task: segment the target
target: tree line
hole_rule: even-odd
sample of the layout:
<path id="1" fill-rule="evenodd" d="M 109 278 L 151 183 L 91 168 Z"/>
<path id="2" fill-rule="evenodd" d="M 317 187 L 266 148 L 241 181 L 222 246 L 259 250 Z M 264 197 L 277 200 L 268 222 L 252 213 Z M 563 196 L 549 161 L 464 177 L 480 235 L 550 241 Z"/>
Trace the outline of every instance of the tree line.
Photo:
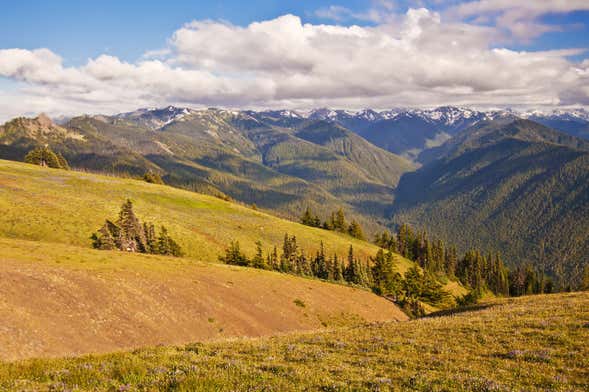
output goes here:
<path id="1" fill-rule="evenodd" d="M 475 295 L 480 295 L 483 291 L 488 290 L 498 295 L 507 296 L 518 296 L 528 294 L 551 293 L 554 287 L 551 279 L 542 272 L 535 269 L 530 265 L 517 267 L 511 270 L 506 266 L 499 253 L 485 254 L 477 249 L 471 249 L 459 258 L 456 246 L 437 239 L 431 239 L 425 230 L 421 231 L 414 231 L 408 224 L 401 224 L 393 235 L 388 230 L 376 235 L 375 242 L 380 247 L 397 253 L 417 263 L 425 270 L 437 275 L 444 275 L 449 278 L 456 278 L 463 284 L 472 289 Z"/>
<path id="2" fill-rule="evenodd" d="M 169 234 L 167 229 L 162 225 L 158 234 L 156 234 L 155 225 L 147 222 L 141 223 L 133 211 L 133 203 L 128 199 L 122 206 L 117 220 L 113 222 L 107 219 L 102 227 L 92 234 L 91 238 L 95 249 L 108 250 L 117 250 L 133 252 L 166 255 L 179 257 L 184 255 L 180 246 Z"/>
<path id="3" fill-rule="evenodd" d="M 264 253 L 262 242 L 258 241 L 255 244 L 256 251 L 252 257 L 248 257 L 242 250 L 238 241 L 232 241 L 219 258 L 221 262 L 228 264 L 276 271 L 301 276 L 312 277 L 332 282 L 359 286 L 371 289 L 376 293 L 392 299 L 410 313 L 414 315 L 420 315 L 425 312 L 419 301 L 435 305 L 441 305 L 450 301 L 450 296 L 442 287 L 433 274 L 426 271 L 422 272 L 416 265 L 411 268 L 402 275 L 396 269 L 394 258 L 392 251 L 379 250 L 375 256 L 362 260 L 356 256 L 352 244 L 348 249 L 347 255 L 343 256 L 336 254 L 328 255 L 324 243 L 320 242 L 318 250 L 312 256 L 298 245 L 296 237 L 285 234 L 281 248 L 274 246 Z"/>
<path id="4" fill-rule="evenodd" d="M 346 220 L 344 211 L 341 208 L 336 211 L 332 212 L 326 220 L 322 222 L 319 216 L 312 211 L 308 206 L 300 219 L 300 222 L 305 225 L 348 234 L 353 237 L 359 239 L 364 240 L 365 238 L 364 232 L 362 227 L 356 220 L 352 220 L 349 224 Z"/>

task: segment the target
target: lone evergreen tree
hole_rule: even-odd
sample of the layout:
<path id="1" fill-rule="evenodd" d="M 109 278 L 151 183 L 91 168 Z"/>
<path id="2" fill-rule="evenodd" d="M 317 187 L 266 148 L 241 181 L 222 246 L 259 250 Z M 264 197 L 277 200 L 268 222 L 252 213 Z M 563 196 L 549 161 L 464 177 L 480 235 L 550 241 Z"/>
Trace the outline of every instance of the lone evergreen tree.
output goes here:
<path id="1" fill-rule="evenodd" d="M 263 257 L 262 245 L 261 241 L 257 240 L 255 244 L 256 246 L 256 252 L 254 256 L 251 261 L 251 263 L 252 267 L 256 268 L 265 269 L 268 267 Z"/>
<path id="2" fill-rule="evenodd" d="M 150 170 L 151 171 L 146 172 L 143 177 L 144 181 L 155 184 L 164 184 L 164 182 L 160 175 Z"/>
<path id="3" fill-rule="evenodd" d="M 63 156 L 59 153 L 55 153 L 51 148 L 47 146 L 39 147 L 32 150 L 27 153 L 24 159 L 25 162 L 51 168 L 64 169 L 68 170 L 69 166 L 67 162 Z"/>
<path id="4" fill-rule="evenodd" d="M 333 217 L 333 223 L 332 221 L 333 230 L 339 231 L 342 232 L 346 232 L 347 228 L 347 225 L 345 220 L 345 216 L 344 212 L 342 208 L 338 209 L 338 210 Z"/>

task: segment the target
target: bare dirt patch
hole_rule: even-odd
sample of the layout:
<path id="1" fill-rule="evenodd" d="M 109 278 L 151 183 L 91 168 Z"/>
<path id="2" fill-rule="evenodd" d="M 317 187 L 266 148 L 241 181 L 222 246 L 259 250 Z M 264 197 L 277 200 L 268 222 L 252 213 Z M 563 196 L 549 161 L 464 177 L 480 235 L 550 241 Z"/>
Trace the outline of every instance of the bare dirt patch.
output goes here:
<path id="1" fill-rule="evenodd" d="M 6 255 L 0 254 L 0 358 L 6 360 L 39 357 L 65 356 L 121 350 L 150 345 L 182 343 L 239 336 L 259 336 L 299 330 L 309 330 L 347 322 L 397 320 L 405 320 L 406 316 L 391 303 L 364 290 L 271 272 L 195 262 L 182 262 L 163 257 L 149 257 L 112 252 L 86 251 L 80 257 L 81 248 L 52 244 L 1 239 Z M 296 300 L 303 302 L 305 307 L 297 306 Z"/>

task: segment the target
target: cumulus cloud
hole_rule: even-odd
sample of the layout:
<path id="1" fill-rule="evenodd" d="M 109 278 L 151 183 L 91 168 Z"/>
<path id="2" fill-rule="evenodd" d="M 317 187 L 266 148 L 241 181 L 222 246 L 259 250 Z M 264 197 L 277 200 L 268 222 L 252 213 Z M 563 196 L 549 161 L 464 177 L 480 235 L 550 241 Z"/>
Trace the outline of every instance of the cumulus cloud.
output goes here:
<path id="1" fill-rule="evenodd" d="M 58 114 L 112 112 L 165 104 L 259 108 L 266 107 L 310 108 L 318 105 L 350 108 L 465 104 L 479 106 L 545 106 L 562 104 L 588 104 L 589 63 L 575 64 L 566 59 L 579 50 L 528 52 L 493 48 L 496 30 L 491 27 L 457 21 L 445 22 L 444 15 L 422 8 L 411 9 L 394 23 L 382 23 L 371 26 L 344 26 L 336 24 L 310 24 L 291 14 L 243 27 L 216 21 L 193 21 L 178 29 L 169 40 L 169 48 L 148 53 L 139 61 L 130 63 L 108 55 L 101 55 L 78 67 L 66 67 L 58 55 L 46 49 L 31 50 L 15 49 L 0 50 L 0 76 L 21 82 L 23 104 L 36 106 L 21 109 L 27 111 L 37 109 Z M 0 113 L 4 118 L 15 113 Z M 3 105 L 13 111 L 15 105 Z"/>

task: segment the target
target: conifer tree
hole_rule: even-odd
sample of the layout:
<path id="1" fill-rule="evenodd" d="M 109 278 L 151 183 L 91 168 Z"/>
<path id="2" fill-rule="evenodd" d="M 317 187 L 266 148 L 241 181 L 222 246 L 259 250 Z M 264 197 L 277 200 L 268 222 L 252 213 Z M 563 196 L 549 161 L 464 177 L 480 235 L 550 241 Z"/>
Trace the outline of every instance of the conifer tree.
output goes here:
<path id="1" fill-rule="evenodd" d="M 57 158 L 59 164 L 59 168 L 67 170 L 70 170 L 70 167 L 67 161 L 63 156 L 61 153 L 57 152 L 55 154 Z"/>
<path id="2" fill-rule="evenodd" d="M 145 233 L 143 232 L 143 228 L 133 210 L 133 205 L 130 199 L 126 199 L 128 200 L 123 204 L 119 213 L 119 217 L 117 224 L 121 229 L 122 250 L 134 252 L 145 252 L 146 248 Z M 163 252 L 160 248 L 159 253 Z"/>
<path id="3" fill-rule="evenodd" d="M 268 269 L 267 265 L 263 256 L 262 243 L 258 240 L 255 244 L 256 248 L 256 252 L 254 256 L 251 261 L 251 266 L 255 268 L 264 269 Z"/>
<path id="4" fill-rule="evenodd" d="M 109 230 L 109 222 L 107 222 L 95 233 L 93 233 L 91 238 L 93 242 L 93 248 L 101 250 L 113 250 L 118 248 L 115 243 L 115 239 L 111 230 Z"/>
<path id="5" fill-rule="evenodd" d="M 335 261 L 334 266 L 333 279 L 336 281 L 343 281 L 344 277 L 343 262 L 335 254 Z"/>
<path id="6" fill-rule="evenodd" d="M 301 252 L 298 258 L 298 273 L 303 276 L 308 276 L 312 275 L 311 268 L 309 261 L 305 254 L 305 253 L 302 249 Z"/>
<path id="7" fill-rule="evenodd" d="M 155 184 L 164 184 L 164 182 L 160 175 L 150 170 L 151 171 L 146 172 L 143 177 L 144 181 Z"/>
<path id="8" fill-rule="evenodd" d="M 348 229 L 348 234 L 355 238 L 363 240 L 365 239 L 364 234 L 362 228 L 358 222 L 354 220 L 353 220 L 349 226 Z"/>
<path id="9" fill-rule="evenodd" d="M 155 228 L 153 224 L 144 223 L 143 228 L 145 235 L 146 252 L 149 253 L 158 253 L 157 239 L 156 236 L 155 232 Z"/>
<path id="10" fill-rule="evenodd" d="M 373 265 L 372 270 L 373 285 L 377 293 L 384 295 L 396 294 L 399 288 L 398 286 L 399 280 L 394 270 L 393 260 L 393 256 L 391 252 L 386 253 L 381 249 L 379 249 L 376 255 L 372 260 Z"/>
<path id="11" fill-rule="evenodd" d="M 456 274 L 456 268 L 458 260 L 456 248 L 454 246 L 450 246 L 452 247 L 446 248 L 445 257 L 445 270 L 446 274 L 450 277 L 454 277 Z"/>
<path id="12" fill-rule="evenodd" d="M 169 236 L 168 231 L 164 226 L 161 226 L 160 233 L 157 240 L 157 253 L 164 255 L 174 256 L 179 257 L 183 255 L 183 253 L 179 245 Z"/>
<path id="13" fill-rule="evenodd" d="M 335 214 L 335 215 L 333 223 L 333 229 L 337 231 L 342 231 L 340 232 L 345 233 L 348 227 L 346 223 L 346 218 L 344 214 L 344 210 L 340 208 L 340 210 L 339 208 Z"/>
<path id="14" fill-rule="evenodd" d="M 389 231 L 385 229 L 382 233 L 378 234 L 379 233 L 376 234 L 374 243 L 378 246 L 385 249 L 389 249 L 390 247 L 391 239 L 391 235 Z"/>
<path id="15" fill-rule="evenodd" d="M 358 284 L 360 283 L 360 272 L 354 256 L 353 246 L 350 245 L 347 258 L 347 266 L 345 270 L 344 275 L 345 280 L 351 283 Z"/>
<path id="16" fill-rule="evenodd" d="M 270 262 L 269 260 L 270 269 L 277 271 L 280 270 L 280 266 L 279 261 L 277 248 L 278 247 L 274 246 L 272 251 L 270 255 Z"/>
<path id="17" fill-rule="evenodd" d="M 329 275 L 327 263 L 327 259 L 325 255 L 324 245 L 322 241 L 320 243 L 320 248 L 316 255 L 315 260 L 314 258 L 312 269 L 313 267 L 313 275 L 321 279 L 328 279 Z"/>
<path id="18" fill-rule="evenodd" d="M 300 220 L 302 224 L 313 227 L 319 227 L 321 226 L 321 222 L 319 217 L 313 213 L 309 207 L 307 207 Z"/>
<path id="19" fill-rule="evenodd" d="M 118 249 L 124 251 L 147 253 L 154 253 L 179 257 L 184 254 L 179 244 L 171 238 L 166 228 L 162 226 L 159 236 L 156 239 L 154 225 L 146 222 L 142 224 L 136 216 L 133 210 L 133 203 L 128 199 L 122 206 L 116 224 L 107 219 L 104 225 L 95 233 L 91 237 L 93 241 L 93 247 L 100 249 Z"/>
<path id="20" fill-rule="evenodd" d="M 249 266 L 249 261 L 246 256 L 242 252 L 238 241 L 231 241 L 230 245 L 225 249 L 225 255 L 219 256 L 220 261 L 226 264 L 244 266 Z"/>
<path id="21" fill-rule="evenodd" d="M 38 147 L 32 150 L 27 153 L 24 159 L 24 162 L 38 165 L 52 168 L 65 169 L 69 169 L 69 165 L 65 159 L 61 154 L 53 152 L 47 145 L 42 147 Z"/>
<path id="22" fill-rule="evenodd" d="M 333 257 L 329 257 L 326 261 L 327 271 L 327 280 L 331 280 L 329 281 L 336 280 L 334 279 L 335 273 L 335 265 L 337 261 L 337 255 L 333 254 L 335 255 Z"/>

